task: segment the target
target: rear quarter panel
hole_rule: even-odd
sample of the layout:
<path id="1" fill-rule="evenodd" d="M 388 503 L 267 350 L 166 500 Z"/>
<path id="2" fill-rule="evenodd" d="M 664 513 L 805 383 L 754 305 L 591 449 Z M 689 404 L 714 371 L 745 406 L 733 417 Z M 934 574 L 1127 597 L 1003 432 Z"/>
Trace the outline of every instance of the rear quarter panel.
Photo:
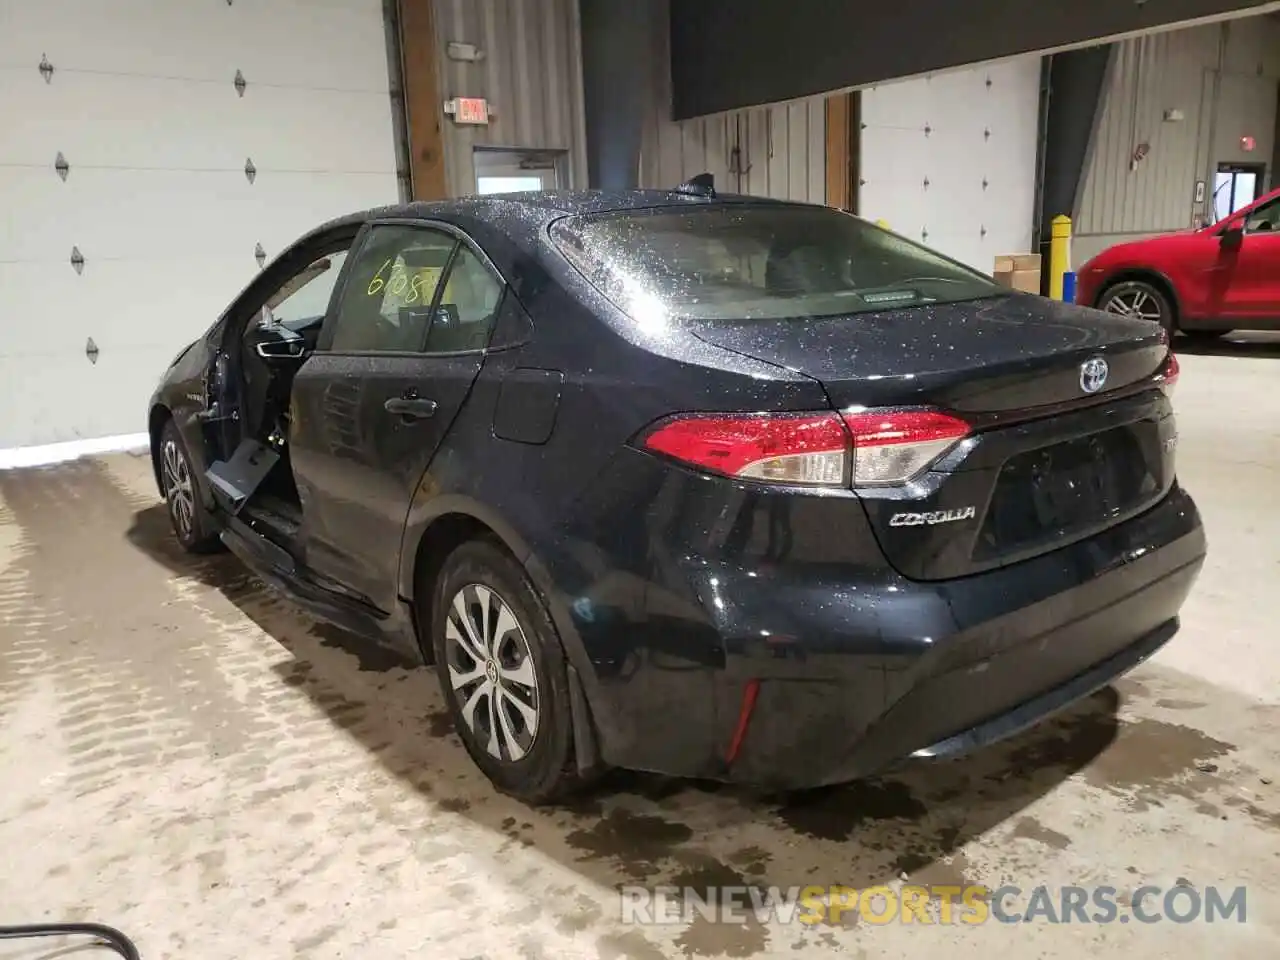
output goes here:
<path id="1" fill-rule="evenodd" d="M 651 422 L 675 412 L 706 410 L 826 409 L 827 399 L 817 381 L 704 344 L 678 330 L 627 339 L 600 314 L 614 308 L 588 288 L 565 290 L 566 282 L 538 264 L 521 264 L 520 296 L 534 332 L 526 345 L 489 353 L 464 406 L 418 486 L 406 523 L 400 566 L 401 596 L 413 598 L 417 548 L 432 523 L 451 512 L 473 516 L 494 530 L 523 564 L 543 597 L 591 702 L 605 750 L 643 729 L 636 712 L 653 703 L 619 676 L 617 651 L 575 609 L 575 599 L 604 591 L 642 620 L 662 563 L 640 539 L 628 547 L 596 535 L 614 524 L 643 530 L 652 492 L 614 469 L 633 437 Z M 549 370 L 563 375 L 563 386 L 550 437 L 540 444 L 499 438 L 493 423 L 503 385 L 516 371 Z M 712 648 L 719 642 L 690 581 L 666 576 L 667 602 L 686 609 Z M 685 675 L 710 710 L 706 674 Z"/>

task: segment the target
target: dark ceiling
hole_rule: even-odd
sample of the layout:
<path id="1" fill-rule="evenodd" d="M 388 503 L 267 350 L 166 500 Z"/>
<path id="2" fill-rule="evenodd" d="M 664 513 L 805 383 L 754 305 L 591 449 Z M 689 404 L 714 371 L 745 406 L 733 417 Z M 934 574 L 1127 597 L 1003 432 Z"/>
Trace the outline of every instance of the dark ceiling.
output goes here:
<path id="1" fill-rule="evenodd" d="M 1270 6 L 1270 0 L 876 0 L 670 0 L 671 63 L 674 119 L 685 119 L 737 108 L 782 101 L 985 60 L 1086 43 L 1122 33 Z"/>

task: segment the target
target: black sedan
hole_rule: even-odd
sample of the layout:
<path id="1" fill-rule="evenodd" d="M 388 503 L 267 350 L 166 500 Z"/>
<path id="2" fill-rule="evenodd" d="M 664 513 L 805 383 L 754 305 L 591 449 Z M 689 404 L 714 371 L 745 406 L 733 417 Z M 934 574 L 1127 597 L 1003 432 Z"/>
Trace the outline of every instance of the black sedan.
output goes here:
<path id="1" fill-rule="evenodd" d="M 533 802 L 555 799 L 609 765 L 789 790 L 863 777 L 912 756 L 952 755 L 1010 735 L 1106 684 L 1169 641 L 1206 552 L 1200 517 L 1175 477 L 1174 356 L 1160 326 L 1007 290 L 977 272 L 855 217 L 826 208 L 720 194 L 702 177 L 671 191 L 524 194 L 397 206 L 344 217 L 310 232 L 264 269 L 205 334 L 172 361 L 148 410 L 155 474 L 180 542 L 192 552 L 222 545 L 313 613 L 433 663 L 466 750 L 498 788 Z"/>

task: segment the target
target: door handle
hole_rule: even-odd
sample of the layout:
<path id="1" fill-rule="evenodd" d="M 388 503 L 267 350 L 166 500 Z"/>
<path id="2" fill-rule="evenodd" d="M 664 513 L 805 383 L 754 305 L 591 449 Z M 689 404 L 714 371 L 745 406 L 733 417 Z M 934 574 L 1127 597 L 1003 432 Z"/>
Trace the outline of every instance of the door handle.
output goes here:
<path id="1" fill-rule="evenodd" d="M 384 407 L 387 412 L 411 420 L 423 419 L 431 417 L 436 412 L 437 406 L 436 402 L 428 399 L 403 397 L 386 399 Z"/>

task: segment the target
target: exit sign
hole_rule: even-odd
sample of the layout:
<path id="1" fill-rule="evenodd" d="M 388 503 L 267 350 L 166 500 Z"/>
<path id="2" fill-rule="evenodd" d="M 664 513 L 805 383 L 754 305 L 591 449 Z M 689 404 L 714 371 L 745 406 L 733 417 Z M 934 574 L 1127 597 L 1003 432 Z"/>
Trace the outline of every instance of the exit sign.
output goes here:
<path id="1" fill-rule="evenodd" d="M 454 108 L 453 113 L 456 124 L 487 125 L 489 121 L 489 112 L 487 100 L 483 98 L 458 97 L 453 100 Z"/>
<path id="2" fill-rule="evenodd" d="M 1256 147 L 1256 139 L 1252 136 L 1243 136 L 1240 140 L 1240 145 L 1243 152 L 1253 152 Z"/>

